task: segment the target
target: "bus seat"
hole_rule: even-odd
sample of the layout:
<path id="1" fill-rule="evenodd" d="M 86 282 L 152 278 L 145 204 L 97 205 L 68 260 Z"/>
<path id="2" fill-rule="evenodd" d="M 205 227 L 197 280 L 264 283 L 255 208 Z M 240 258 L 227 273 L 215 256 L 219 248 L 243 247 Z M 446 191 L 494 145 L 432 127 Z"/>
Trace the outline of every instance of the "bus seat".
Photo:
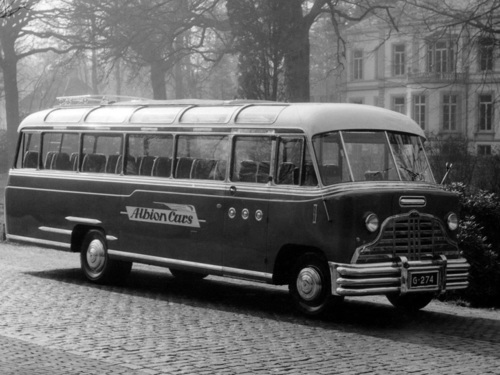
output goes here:
<path id="1" fill-rule="evenodd" d="M 70 161 L 70 157 L 69 154 L 62 152 L 58 153 L 56 153 L 53 157 L 51 168 L 51 169 L 58 170 L 71 170 L 72 168 Z"/>
<path id="2" fill-rule="evenodd" d="M 106 161 L 106 156 L 102 154 L 86 154 L 83 160 L 82 167 L 82 172 L 104 173 L 105 169 Z"/>
<path id="3" fill-rule="evenodd" d="M 138 171 L 137 160 L 136 158 L 130 155 L 127 155 L 126 160 L 126 164 L 125 166 L 127 175 L 138 175 Z"/>
<path id="4" fill-rule="evenodd" d="M 214 175 L 213 170 L 215 169 L 217 161 L 208 159 L 195 159 L 192 169 L 191 178 L 196 179 L 210 179 Z"/>
<path id="5" fill-rule="evenodd" d="M 112 154 L 114 155 L 109 155 L 107 159 L 105 171 L 107 173 L 116 174 L 120 172 L 120 167 L 119 167 L 121 160 L 121 155 L 117 154 Z"/>
<path id="6" fill-rule="evenodd" d="M 191 178 L 191 173 L 194 160 L 193 158 L 185 157 L 181 157 L 177 159 L 177 164 L 175 172 L 175 178 L 187 178 L 187 179 Z"/>
<path id="7" fill-rule="evenodd" d="M 157 159 L 153 156 L 146 156 L 146 155 L 138 158 L 139 168 L 139 175 L 147 176 L 151 176 L 155 159 Z"/>
<path id="8" fill-rule="evenodd" d="M 262 183 L 266 183 L 269 181 L 270 167 L 270 163 L 268 162 L 261 162 L 258 164 L 257 177 L 257 182 Z"/>
<path id="9" fill-rule="evenodd" d="M 257 162 L 249 160 L 245 160 L 240 163 L 239 180 L 239 181 L 246 182 L 256 182 L 257 178 L 257 174 L 258 166 Z"/>
<path id="10" fill-rule="evenodd" d="M 341 182 L 341 177 L 340 168 L 336 165 L 322 165 L 324 166 L 320 166 L 320 171 L 323 181 L 326 185 L 330 185 L 332 184 Z"/>
<path id="11" fill-rule="evenodd" d="M 157 157 L 154 162 L 153 165 L 152 170 L 152 174 L 153 176 L 164 177 L 170 177 L 172 160 L 170 158 L 166 157 Z"/>
<path id="12" fill-rule="evenodd" d="M 57 152 L 55 151 L 48 151 L 46 155 L 44 165 L 44 169 L 52 169 L 52 164 L 55 156 Z"/>
<path id="13" fill-rule="evenodd" d="M 318 184 L 316 173 L 312 164 L 310 163 L 306 163 L 308 164 L 304 164 L 303 170 L 302 181 L 302 185 L 307 186 L 317 186 Z"/>
<path id="14" fill-rule="evenodd" d="M 297 175 L 296 171 L 297 171 L 296 165 L 290 162 L 284 162 L 279 165 L 277 183 L 280 184 L 298 184 Z"/>
<path id="15" fill-rule="evenodd" d="M 36 151 L 26 151 L 26 152 L 23 159 L 23 168 L 37 168 L 38 166 L 38 159 L 39 153 Z"/>
<path id="16" fill-rule="evenodd" d="M 75 152 L 70 155 L 70 161 L 71 167 L 73 171 L 77 171 L 78 167 L 78 154 L 79 153 Z M 84 155 L 81 156 L 84 157 Z"/>
<path id="17" fill-rule="evenodd" d="M 217 160 L 216 163 L 215 167 L 212 171 L 209 177 L 211 179 L 222 181 L 225 179 L 227 162 L 225 161 L 227 160 Z"/>

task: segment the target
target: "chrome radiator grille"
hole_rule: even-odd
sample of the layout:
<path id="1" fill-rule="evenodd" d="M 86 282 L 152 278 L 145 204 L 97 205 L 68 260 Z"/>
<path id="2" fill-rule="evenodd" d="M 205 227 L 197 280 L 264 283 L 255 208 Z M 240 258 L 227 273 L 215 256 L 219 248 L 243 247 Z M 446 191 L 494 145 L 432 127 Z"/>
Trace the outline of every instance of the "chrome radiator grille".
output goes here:
<path id="1" fill-rule="evenodd" d="M 415 211 L 409 214 L 400 215 L 391 217 L 385 220 L 381 227 L 380 234 L 374 242 L 363 246 L 357 249 L 357 263 L 368 262 L 385 258 L 395 258 L 400 256 L 404 256 L 411 260 L 420 260 L 433 258 L 438 255 L 444 255 L 449 258 L 455 258 L 459 256 L 459 251 L 456 243 L 450 240 L 442 223 L 435 216 L 419 213 Z"/>

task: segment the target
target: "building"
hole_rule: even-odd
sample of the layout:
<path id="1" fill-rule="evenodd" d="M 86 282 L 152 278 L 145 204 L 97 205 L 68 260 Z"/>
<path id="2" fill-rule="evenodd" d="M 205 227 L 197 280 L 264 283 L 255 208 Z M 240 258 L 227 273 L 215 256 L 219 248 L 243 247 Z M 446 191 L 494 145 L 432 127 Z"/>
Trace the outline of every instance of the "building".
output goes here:
<path id="1" fill-rule="evenodd" d="M 463 26 L 439 25 L 440 17 L 431 20 L 412 14 L 401 14 L 398 20 L 399 26 L 397 32 L 378 17 L 371 17 L 347 29 L 347 61 L 344 80 L 344 101 L 385 107 L 412 117 L 424 130 L 429 138 L 465 137 L 468 141 L 470 149 L 480 154 L 489 154 L 496 150 L 500 152 L 500 114 L 499 110 L 500 88 L 500 61 L 494 38 Z"/>

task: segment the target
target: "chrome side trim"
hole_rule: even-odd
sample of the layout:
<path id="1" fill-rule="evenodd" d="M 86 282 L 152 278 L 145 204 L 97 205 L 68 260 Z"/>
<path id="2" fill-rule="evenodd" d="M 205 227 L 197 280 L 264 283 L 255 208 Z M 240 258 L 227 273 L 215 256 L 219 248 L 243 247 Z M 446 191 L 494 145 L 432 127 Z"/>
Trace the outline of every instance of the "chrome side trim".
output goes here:
<path id="1" fill-rule="evenodd" d="M 272 274 L 268 273 L 221 266 L 203 263 L 154 256 L 142 254 L 125 252 L 117 250 L 108 249 L 108 253 L 110 257 L 114 258 L 167 267 L 176 267 L 189 268 L 211 273 L 218 275 L 229 276 L 266 282 L 272 282 Z"/>
<path id="2" fill-rule="evenodd" d="M 15 241 L 26 242 L 34 244 L 52 247 L 56 247 L 63 248 L 69 250 L 70 250 L 71 247 L 69 243 L 66 243 L 54 241 L 44 240 L 36 238 L 27 237 L 23 236 L 11 235 L 7 234 L 7 240 L 11 240 Z"/>
<path id="3" fill-rule="evenodd" d="M 38 229 L 42 231 L 53 233 L 68 235 L 71 235 L 73 231 L 64 229 L 50 227 L 42 226 L 38 228 Z"/>
<path id="4" fill-rule="evenodd" d="M 74 222 L 86 224 L 99 225 L 103 223 L 99 220 L 90 218 L 74 217 L 72 216 L 68 216 L 64 218 L 70 222 Z"/>

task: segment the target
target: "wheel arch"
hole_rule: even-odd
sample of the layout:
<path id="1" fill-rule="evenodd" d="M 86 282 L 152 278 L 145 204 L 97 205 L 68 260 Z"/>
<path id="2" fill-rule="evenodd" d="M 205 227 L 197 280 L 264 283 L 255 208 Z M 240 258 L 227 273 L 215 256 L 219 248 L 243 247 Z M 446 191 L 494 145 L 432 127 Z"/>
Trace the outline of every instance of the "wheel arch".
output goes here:
<path id="1" fill-rule="evenodd" d="M 72 232 L 71 239 L 71 252 L 79 252 L 81 251 L 81 247 L 87 233 L 92 230 L 98 230 L 102 232 L 105 236 L 105 232 L 103 228 L 96 226 L 82 225 L 80 224 L 75 226 Z"/>
<path id="2" fill-rule="evenodd" d="M 302 245 L 292 244 L 286 244 L 280 250 L 276 258 L 273 269 L 273 284 L 279 285 L 288 284 L 293 268 L 299 257 L 307 253 L 313 253 L 327 261 L 327 259 L 324 253 L 321 249 L 314 247 L 310 247 Z"/>

